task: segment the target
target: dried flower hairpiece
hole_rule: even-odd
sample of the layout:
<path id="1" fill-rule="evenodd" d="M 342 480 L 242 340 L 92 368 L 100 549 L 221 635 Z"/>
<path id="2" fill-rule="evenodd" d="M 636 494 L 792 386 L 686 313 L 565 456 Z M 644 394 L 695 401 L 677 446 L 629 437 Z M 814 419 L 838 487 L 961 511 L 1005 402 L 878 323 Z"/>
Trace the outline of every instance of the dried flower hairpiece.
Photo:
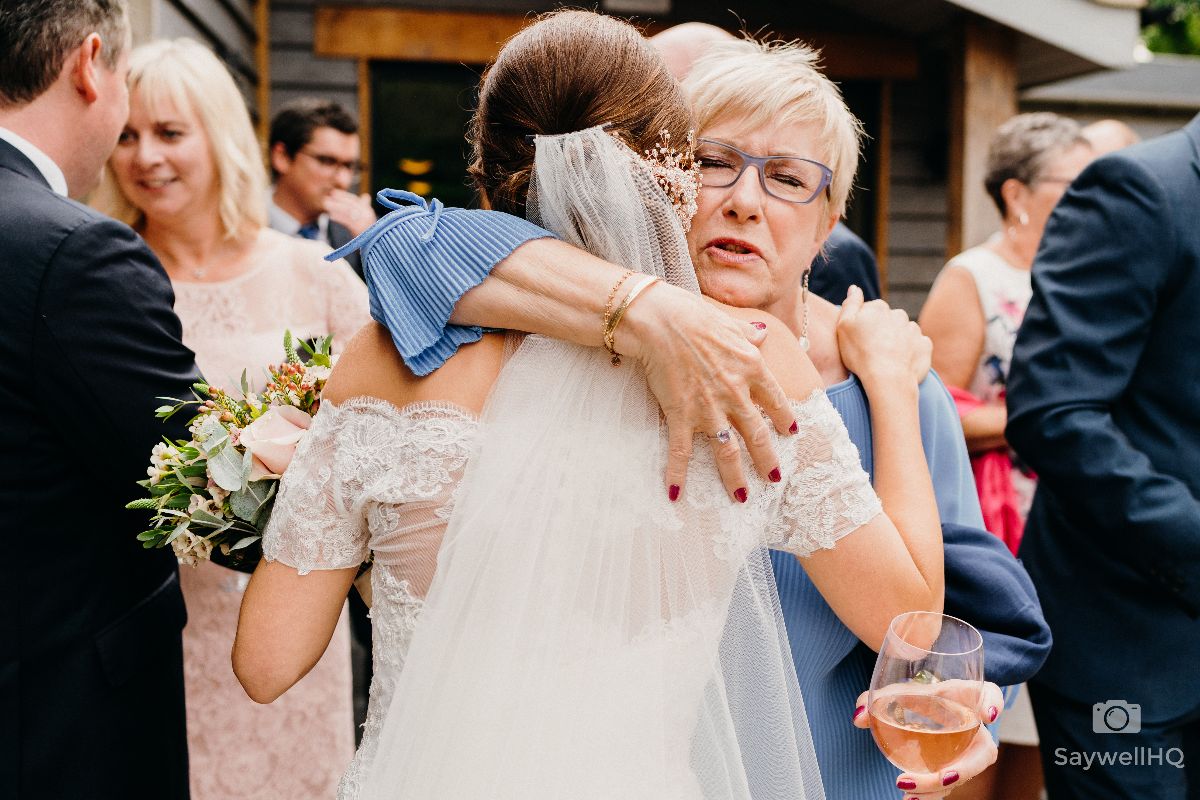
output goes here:
<path id="1" fill-rule="evenodd" d="M 697 211 L 697 201 L 701 180 L 701 173 L 694 157 L 695 136 L 693 131 L 688 132 L 684 149 L 681 151 L 671 145 L 671 133 L 663 128 L 658 143 L 637 157 L 647 167 L 655 181 L 672 203 L 685 232 L 690 229 L 692 219 Z M 613 131 L 614 136 L 621 140 L 620 136 Z"/>

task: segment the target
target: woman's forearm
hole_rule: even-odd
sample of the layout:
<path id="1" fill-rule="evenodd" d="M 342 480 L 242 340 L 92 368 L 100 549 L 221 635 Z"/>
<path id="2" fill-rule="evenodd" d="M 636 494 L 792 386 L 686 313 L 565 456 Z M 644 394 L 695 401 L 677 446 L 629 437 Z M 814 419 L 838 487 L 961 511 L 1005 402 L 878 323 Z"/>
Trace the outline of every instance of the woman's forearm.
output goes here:
<path id="1" fill-rule="evenodd" d="M 695 293 L 660 281 L 641 293 L 629 307 L 615 331 L 615 351 L 641 363 L 649 386 L 666 418 L 671 441 L 663 490 L 674 501 L 683 495 L 694 433 L 698 430 L 710 435 L 730 426 L 740 433 L 760 474 L 769 475 L 780 466 L 761 415 L 765 411 L 778 433 L 787 433 L 795 421 L 785 395 L 756 347 L 765 339 L 767 326 L 763 322 L 735 320 Z M 605 305 L 611 296 L 616 305 L 636 286 L 635 275 L 615 289 L 627 270 L 557 240 L 537 239 L 523 244 L 492 269 L 487 279 L 464 295 L 455 306 L 451 323 L 527 331 L 595 347 L 603 345 Z M 746 484 L 740 462 L 722 472 L 722 480 L 732 498 Z"/>
<path id="2" fill-rule="evenodd" d="M 987 404 L 967 413 L 961 420 L 968 451 L 973 454 L 1007 446 L 1007 441 L 1004 435 L 1004 431 L 1007 420 L 1007 411 L 1005 406 L 1000 404 Z"/>
<path id="3" fill-rule="evenodd" d="M 233 671 L 250 698 L 259 703 L 271 703 L 307 674 L 325 652 L 338 621 L 345 598 L 358 569 L 316 570 L 302 577 L 296 570 L 281 563 L 262 560 L 254 573 L 243 597 L 232 655 Z"/>
<path id="4" fill-rule="evenodd" d="M 455 306 L 451 319 L 454 324 L 510 329 L 542 334 L 588 346 L 602 346 L 604 304 L 613 287 L 625 272 L 623 268 L 557 240 L 546 238 L 527 242 L 494 267 L 488 279 L 465 294 Z"/>
<path id="5" fill-rule="evenodd" d="M 919 390 L 915 383 L 899 381 L 877 387 L 865 385 L 869 399 L 872 429 L 874 465 L 874 485 L 884 509 L 903 539 L 916 566 L 928 585 L 932 602 L 931 610 L 941 611 L 944 590 L 943 551 L 938 510 L 921 439 L 918 408 Z"/>

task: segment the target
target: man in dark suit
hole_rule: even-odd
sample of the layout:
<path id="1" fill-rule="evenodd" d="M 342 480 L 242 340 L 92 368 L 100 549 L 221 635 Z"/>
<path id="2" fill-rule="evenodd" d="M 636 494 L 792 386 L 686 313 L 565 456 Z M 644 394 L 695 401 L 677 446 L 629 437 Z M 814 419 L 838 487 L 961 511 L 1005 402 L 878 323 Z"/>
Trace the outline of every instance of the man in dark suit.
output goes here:
<path id="1" fill-rule="evenodd" d="M 268 148 L 273 181 L 268 216 L 270 226 L 284 233 L 326 242 L 334 250 L 369 228 L 376 220 L 369 195 L 354 195 L 348 190 L 360 174 L 360 143 L 357 122 L 339 103 L 315 99 L 302 99 L 284 106 L 271 121 Z M 362 269 L 359 255 L 355 252 L 346 258 L 361 278 Z"/>
<path id="2" fill-rule="evenodd" d="M 1008 386 L 1008 440 L 1038 474 L 1040 481 L 1020 553 L 1037 588 L 1056 643 L 1032 690 L 1050 798 L 1180 799 L 1200 797 L 1200 676 L 1200 365 L 1200 224 L 1200 120 L 1198 116 L 1181 130 L 1098 159 L 1077 178 L 1051 216 L 1033 267 L 1033 298 L 1017 339 Z"/>
<path id="3" fill-rule="evenodd" d="M 863 292 L 865 301 L 881 298 L 878 267 L 875 255 L 869 246 L 842 221 L 838 221 L 826 242 L 824 250 L 813 261 L 810 277 L 810 292 L 839 306 L 845 299 L 850 285 L 857 285 Z"/>
<path id="4" fill-rule="evenodd" d="M 157 261 L 132 230 L 70 200 L 92 189 L 128 115 L 128 28 L 123 0 L 4 0 L 0 7 L 0 282 L 4 287 L 0 327 L 0 637 L 0 797 L 16 799 L 187 798 L 188 786 L 181 634 L 186 615 L 171 550 L 143 551 L 135 538 L 145 521 L 122 507 L 139 492 L 134 482 L 146 474 L 149 450 L 161 436 L 185 437 L 183 420 L 165 426 L 153 416 L 158 396 L 186 397 L 197 374 L 192 353 L 183 345 L 169 281 Z"/>

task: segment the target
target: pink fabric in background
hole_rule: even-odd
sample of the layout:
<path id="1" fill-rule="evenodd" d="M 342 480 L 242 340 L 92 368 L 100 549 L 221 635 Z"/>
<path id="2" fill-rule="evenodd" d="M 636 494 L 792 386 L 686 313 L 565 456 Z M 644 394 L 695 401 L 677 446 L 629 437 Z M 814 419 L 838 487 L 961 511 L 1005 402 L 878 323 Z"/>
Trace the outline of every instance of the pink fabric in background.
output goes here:
<path id="1" fill-rule="evenodd" d="M 1019 512 L 1019 502 L 1012 480 L 1013 465 L 1006 448 L 997 448 L 970 456 L 981 507 L 985 528 L 1000 538 L 1015 556 L 1022 538 L 1024 523 Z M 983 401 L 966 390 L 952 386 L 948 386 L 961 418 L 983 405 Z"/>

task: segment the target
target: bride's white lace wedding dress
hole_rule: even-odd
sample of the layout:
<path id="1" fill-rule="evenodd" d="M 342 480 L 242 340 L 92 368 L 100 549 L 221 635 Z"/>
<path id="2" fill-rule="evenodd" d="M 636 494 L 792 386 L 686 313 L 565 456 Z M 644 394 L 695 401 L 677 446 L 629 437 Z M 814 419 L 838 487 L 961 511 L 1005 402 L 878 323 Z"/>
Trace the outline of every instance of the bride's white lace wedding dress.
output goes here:
<path id="1" fill-rule="evenodd" d="M 385 401 L 359 398 L 340 405 L 323 404 L 287 471 L 263 544 L 265 557 L 290 565 L 302 573 L 317 569 L 334 569 L 358 566 L 371 554 L 375 557 L 370 577 L 373 600 L 371 612 L 373 669 L 369 705 L 360 746 L 339 786 L 338 798 L 358 798 L 361 775 L 374 757 L 380 730 L 430 583 L 450 511 L 450 501 L 471 452 L 478 422 L 471 412 L 450 404 L 421 403 L 400 409 Z"/>
<path id="2" fill-rule="evenodd" d="M 478 424 L 475 415 L 449 403 L 419 403 L 399 409 L 386 401 L 360 398 L 339 405 L 324 404 L 298 449 L 284 480 L 263 545 L 266 557 L 304 571 L 355 567 L 372 554 L 373 675 L 368 712 L 361 744 L 339 787 L 339 800 L 354 800 L 376 756 L 381 729 L 433 576 L 456 488 L 474 448 Z M 861 471 L 855 449 L 828 399 L 819 391 L 803 403 L 793 403 L 801 433 L 778 441 L 784 482 L 776 485 L 752 478 L 749 503 L 736 507 L 726 499 L 707 447 L 698 449 L 685 502 L 718 515 L 737 515 L 739 538 L 695 543 L 732 556 L 761 542 L 803 556 L 827 547 L 880 513 L 879 503 Z M 668 796 L 689 796 L 690 769 L 686 752 L 679 754 L 679 780 Z M 679 724 L 695 724 L 684 697 L 694 695 L 701 687 L 677 687 L 680 698 Z M 635 676 L 614 675 L 622 684 L 633 708 L 652 698 L 637 698 Z M 669 704 L 671 695 L 656 701 Z"/>

